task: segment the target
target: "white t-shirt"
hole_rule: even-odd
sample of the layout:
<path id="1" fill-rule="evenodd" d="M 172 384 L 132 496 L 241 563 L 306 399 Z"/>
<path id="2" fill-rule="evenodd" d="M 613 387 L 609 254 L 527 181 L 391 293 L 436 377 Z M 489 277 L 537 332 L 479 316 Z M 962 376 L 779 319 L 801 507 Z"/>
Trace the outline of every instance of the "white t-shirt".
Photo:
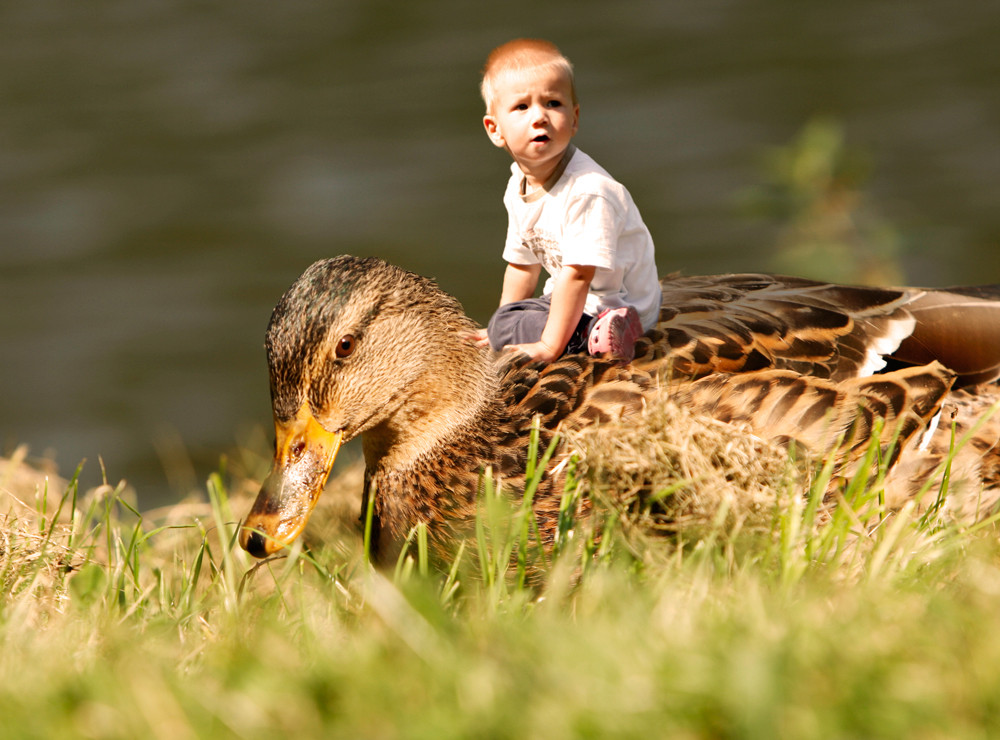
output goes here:
<path id="1" fill-rule="evenodd" d="M 548 182 L 541 188 L 525 194 L 526 180 L 515 162 L 504 197 L 509 219 L 503 258 L 508 262 L 521 265 L 540 264 L 550 276 L 544 287 L 544 294 L 551 294 L 555 277 L 565 264 L 597 267 L 583 312 L 595 316 L 605 309 L 631 305 L 638 311 L 644 329 L 648 330 L 656 323 L 661 299 L 652 239 L 628 191 L 585 153 L 571 146 Z"/>

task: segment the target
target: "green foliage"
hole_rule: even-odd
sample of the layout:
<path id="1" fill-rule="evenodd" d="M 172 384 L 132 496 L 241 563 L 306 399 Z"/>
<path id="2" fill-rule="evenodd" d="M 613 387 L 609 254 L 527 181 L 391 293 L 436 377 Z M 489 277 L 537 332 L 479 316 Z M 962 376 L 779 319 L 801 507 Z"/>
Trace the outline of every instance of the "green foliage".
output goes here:
<path id="1" fill-rule="evenodd" d="M 837 282 L 889 285 L 903 284 L 905 280 L 901 264 L 902 240 L 896 228 L 879 216 L 864 191 L 870 170 L 865 157 L 847 146 L 843 127 L 833 119 L 817 118 L 808 122 L 790 144 L 767 150 L 760 165 L 764 182 L 744 193 L 743 204 L 748 214 L 772 221 L 780 229 L 770 268 L 778 272 Z"/>
<path id="2" fill-rule="evenodd" d="M 270 733 L 299 737 L 887 737 L 984 737 L 1000 721 L 1000 559 L 995 520 L 964 528 L 940 515 L 948 490 L 928 491 L 928 505 L 887 512 L 881 493 L 888 451 L 871 446 L 867 462 L 838 484 L 833 460 L 817 462 L 807 495 L 790 483 L 767 531 L 744 531 L 722 506 L 696 540 L 647 536 L 629 526 L 629 513 L 606 504 L 585 521 L 578 516 L 576 461 L 572 460 L 554 550 L 543 557 L 530 509 L 531 494 L 512 503 L 486 475 L 476 537 L 460 546 L 452 567 L 433 569 L 424 528 L 416 527 L 392 572 L 377 572 L 366 563 L 361 534 L 355 548 L 297 546 L 284 556 L 253 563 L 235 544 L 236 522 L 224 473 L 210 476 L 206 502 L 154 521 L 136 511 L 120 486 L 78 496 L 75 479 L 57 501 L 46 491 L 33 515 L 22 511 L 5 519 L 0 604 L 0 715 L 11 737 L 247 737 Z M 535 484 L 546 474 L 546 452 L 536 447 Z"/>

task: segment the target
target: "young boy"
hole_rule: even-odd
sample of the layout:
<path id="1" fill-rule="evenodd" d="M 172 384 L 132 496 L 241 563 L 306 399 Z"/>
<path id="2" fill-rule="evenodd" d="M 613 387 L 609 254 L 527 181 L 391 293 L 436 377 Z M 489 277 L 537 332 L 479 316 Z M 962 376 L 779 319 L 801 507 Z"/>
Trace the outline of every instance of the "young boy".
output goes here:
<path id="1" fill-rule="evenodd" d="M 628 191 L 585 154 L 570 144 L 578 129 L 579 111 L 571 63 L 548 41 L 521 39 L 502 44 L 489 55 L 480 88 L 486 105 L 485 130 L 494 144 L 509 151 L 514 161 L 504 200 L 510 221 L 503 256 L 507 263 L 500 304 L 485 330 L 476 335 L 480 344 L 499 350 L 507 346 L 524 351 L 536 360 L 551 361 L 566 353 L 608 354 L 625 361 L 633 359 L 635 339 L 657 321 L 661 296 L 651 238 Z M 541 298 L 533 298 L 542 266 L 549 275 Z"/>

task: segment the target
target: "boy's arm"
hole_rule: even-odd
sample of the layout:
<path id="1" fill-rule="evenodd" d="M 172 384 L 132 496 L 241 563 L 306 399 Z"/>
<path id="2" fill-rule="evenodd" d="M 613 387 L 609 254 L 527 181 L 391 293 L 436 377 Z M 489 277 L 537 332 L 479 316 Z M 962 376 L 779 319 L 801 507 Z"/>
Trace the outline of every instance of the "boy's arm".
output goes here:
<path id="1" fill-rule="evenodd" d="M 532 298 L 536 289 L 541 269 L 541 264 L 534 264 L 522 265 L 510 263 L 506 266 L 500 302 L 500 306 L 516 301 Z"/>
<path id="2" fill-rule="evenodd" d="M 548 319 L 539 342 L 520 345 L 516 345 L 516 349 L 526 352 L 535 360 L 550 362 L 561 356 L 582 315 L 590 285 L 596 271 L 596 267 L 583 265 L 564 265 L 556 279 L 551 296 L 551 304 Z"/>

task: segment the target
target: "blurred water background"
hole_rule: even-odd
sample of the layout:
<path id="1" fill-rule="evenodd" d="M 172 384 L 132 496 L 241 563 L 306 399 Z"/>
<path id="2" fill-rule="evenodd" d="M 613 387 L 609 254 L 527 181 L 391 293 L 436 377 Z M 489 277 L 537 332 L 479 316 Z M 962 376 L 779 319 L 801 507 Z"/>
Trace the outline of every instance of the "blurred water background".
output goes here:
<path id="1" fill-rule="evenodd" d="M 518 35 L 552 38 L 576 64 L 582 109 L 578 143 L 630 189 L 657 243 L 660 271 L 709 272 L 786 269 L 839 280 L 872 253 L 877 269 L 857 272 L 857 279 L 896 279 L 926 285 L 1000 281 L 1000 3 L 859 0 L 812 4 L 794 0 L 649 0 L 474 3 L 462 1 L 258 0 L 25 0 L 0 4 L 0 440 L 4 452 L 26 442 L 34 455 L 54 457 L 65 474 L 85 457 L 84 483 L 100 479 L 99 455 L 112 482 L 127 477 L 145 506 L 168 502 L 219 464 L 220 456 L 270 426 L 270 411 L 262 339 L 271 308 L 287 286 L 313 260 L 342 253 L 374 255 L 435 278 L 483 322 L 498 300 L 505 216 L 500 199 L 510 161 L 483 134 L 477 76 L 489 48 Z"/>

